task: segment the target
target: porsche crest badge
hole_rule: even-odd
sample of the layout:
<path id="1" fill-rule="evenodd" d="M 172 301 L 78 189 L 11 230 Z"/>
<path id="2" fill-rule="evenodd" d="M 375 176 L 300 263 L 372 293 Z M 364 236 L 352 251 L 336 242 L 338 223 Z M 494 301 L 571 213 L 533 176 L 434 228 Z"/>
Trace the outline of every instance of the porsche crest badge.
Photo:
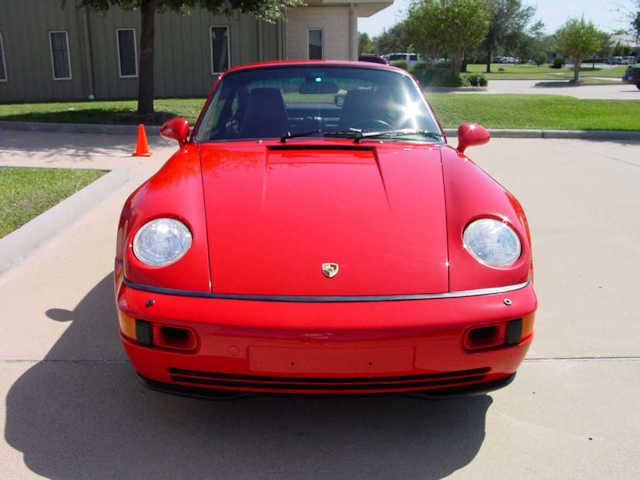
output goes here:
<path id="1" fill-rule="evenodd" d="M 339 270 L 339 265 L 336 263 L 323 263 L 322 266 L 322 272 L 324 276 L 328 278 L 332 278 L 337 275 L 337 274 Z"/>

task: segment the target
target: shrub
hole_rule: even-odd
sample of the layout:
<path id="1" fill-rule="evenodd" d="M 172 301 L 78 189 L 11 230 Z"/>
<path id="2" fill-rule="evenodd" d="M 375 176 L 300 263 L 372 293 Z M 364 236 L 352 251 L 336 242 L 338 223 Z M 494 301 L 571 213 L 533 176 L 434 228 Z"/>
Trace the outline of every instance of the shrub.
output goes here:
<path id="1" fill-rule="evenodd" d="M 474 87 L 485 87 L 489 84 L 488 83 L 487 79 L 481 74 L 472 74 L 474 75 L 469 75 L 467 78 L 469 85 L 470 85 Z"/>
<path id="2" fill-rule="evenodd" d="M 550 68 L 559 69 L 563 67 L 565 63 L 565 60 L 562 58 L 555 58 L 552 65 L 550 65 Z"/>
<path id="3" fill-rule="evenodd" d="M 430 65 L 426 64 L 421 65 L 418 69 L 418 64 L 413 68 L 413 73 L 423 86 L 445 86 L 458 87 L 464 85 L 464 79 L 454 71 L 450 64 L 444 63 Z"/>
<path id="4" fill-rule="evenodd" d="M 423 72 L 428 66 L 428 64 L 423 61 L 418 61 L 413 67 L 409 69 L 409 71 L 415 74 L 421 72 Z"/>
<path id="5" fill-rule="evenodd" d="M 538 66 L 542 65 L 546 60 L 546 54 L 542 52 L 539 52 L 535 54 L 533 58 L 534 63 Z"/>
<path id="6" fill-rule="evenodd" d="M 409 66 L 407 61 L 405 60 L 397 60 L 399 61 L 392 62 L 391 65 L 395 67 L 401 68 L 408 71 L 409 70 Z"/>

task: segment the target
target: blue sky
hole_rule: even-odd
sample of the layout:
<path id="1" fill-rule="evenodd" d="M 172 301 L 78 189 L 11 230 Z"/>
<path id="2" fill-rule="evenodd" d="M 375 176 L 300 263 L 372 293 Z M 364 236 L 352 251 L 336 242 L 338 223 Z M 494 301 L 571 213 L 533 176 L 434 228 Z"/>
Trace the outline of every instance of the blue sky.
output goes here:
<path id="1" fill-rule="evenodd" d="M 546 33 L 554 33 L 568 18 L 584 16 L 586 20 L 591 21 L 601 29 L 609 32 L 628 27 L 628 22 L 621 10 L 633 11 L 634 0 L 584 0 L 580 1 L 570 0 L 565 1 L 551 0 L 522 0 L 523 5 L 536 7 L 536 18 L 542 20 L 545 24 Z M 383 30 L 388 29 L 403 18 L 410 4 L 410 0 L 395 0 L 394 4 L 368 18 L 358 19 L 358 31 L 367 33 L 371 36 L 379 35 Z"/>

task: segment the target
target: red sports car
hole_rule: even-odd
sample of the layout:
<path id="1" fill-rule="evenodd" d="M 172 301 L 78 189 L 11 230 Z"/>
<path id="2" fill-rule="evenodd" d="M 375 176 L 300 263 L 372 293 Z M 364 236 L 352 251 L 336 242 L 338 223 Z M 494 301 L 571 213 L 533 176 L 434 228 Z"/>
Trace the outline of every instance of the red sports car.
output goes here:
<path id="1" fill-rule="evenodd" d="M 489 141 L 488 131 L 475 124 L 460 126 L 457 149 L 447 145 L 444 133 L 415 79 L 403 70 L 373 63 L 300 61 L 248 65 L 229 70 L 218 78 L 191 134 L 185 119 L 174 119 L 163 125 L 162 134 L 178 141 L 180 150 L 126 200 L 118 227 L 115 266 L 115 293 L 122 342 L 137 373 L 152 388 L 187 395 L 225 396 L 251 392 L 301 394 L 411 392 L 432 395 L 485 392 L 510 383 L 532 340 L 535 304 L 530 236 L 524 212 L 516 199 L 464 155 L 466 147 Z"/>

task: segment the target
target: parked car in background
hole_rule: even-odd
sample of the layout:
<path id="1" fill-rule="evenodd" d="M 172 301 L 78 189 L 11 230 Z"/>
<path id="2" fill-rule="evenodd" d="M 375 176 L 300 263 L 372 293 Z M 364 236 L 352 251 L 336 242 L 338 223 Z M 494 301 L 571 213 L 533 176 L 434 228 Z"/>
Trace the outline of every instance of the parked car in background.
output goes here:
<path id="1" fill-rule="evenodd" d="M 623 82 L 628 83 L 635 84 L 638 89 L 640 89 L 640 64 L 632 65 L 627 68 L 624 75 L 622 79 Z"/>
<path id="2" fill-rule="evenodd" d="M 524 211 L 514 196 L 465 156 L 468 147 L 489 142 L 489 131 L 468 122 L 458 128 L 458 147 L 448 146 L 445 133 L 415 79 L 403 69 L 374 63 L 354 62 L 291 61 L 238 66 L 220 75 L 191 134 L 185 118 L 169 119 L 160 133 L 177 141 L 180 149 L 125 202 L 118 228 L 114 274 L 116 303 L 122 343 L 137 373 L 150 388 L 186 395 L 226 397 L 245 393 L 348 394 L 407 392 L 436 395 L 486 392 L 509 384 L 532 342 L 536 306 L 530 234 Z M 347 93 L 340 106 L 332 100 L 341 90 Z"/>
<path id="3" fill-rule="evenodd" d="M 517 64 L 521 63 L 521 62 L 520 58 L 515 57 L 501 56 L 498 56 L 494 57 L 494 63 L 511 64 Z"/>
<path id="4" fill-rule="evenodd" d="M 622 57 L 622 63 L 625 64 L 632 65 L 636 63 L 636 57 L 634 56 L 626 56 Z"/>
<path id="5" fill-rule="evenodd" d="M 360 61 L 376 63 L 383 64 L 387 64 L 389 63 L 386 59 L 379 55 L 367 53 L 363 53 L 359 55 L 358 60 Z"/>
<path id="6" fill-rule="evenodd" d="M 382 56 L 389 62 L 387 63 L 392 63 L 398 61 L 403 61 L 401 60 L 407 61 L 409 67 L 413 67 L 417 63 L 420 61 L 423 61 L 423 57 L 421 54 L 413 53 L 393 53 L 387 54 Z"/>

